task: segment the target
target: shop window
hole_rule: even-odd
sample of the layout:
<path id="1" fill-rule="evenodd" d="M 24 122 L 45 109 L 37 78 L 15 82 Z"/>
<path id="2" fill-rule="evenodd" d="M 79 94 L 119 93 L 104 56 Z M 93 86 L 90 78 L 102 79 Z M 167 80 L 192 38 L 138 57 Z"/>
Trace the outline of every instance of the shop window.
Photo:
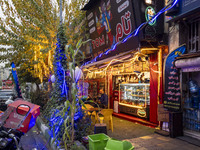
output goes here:
<path id="1" fill-rule="evenodd" d="M 189 72 L 184 72 L 182 76 L 182 91 L 183 109 L 183 123 L 184 129 L 186 132 L 184 133 L 189 133 L 189 134 L 193 133 L 195 136 L 195 132 L 199 134 L 200 130 L 200 98 L 200 91 L 199 86 L 200 88 L 200 82 L 199 80 L 200 76 L 200 72 L 193 72 L 187 73 Z"/>
<path id="2" fill-rule="evenodd" d="M 200 45 L 199 36 L 200 32 L 199 34 L 200 28 L 200 21 L 198 20 L 196 21 L 194 21 L 189 24 L 189 30 L 188 35 L 189 33 L 188 38 L 188 51 L 189 53 L 200 52 Z"/>

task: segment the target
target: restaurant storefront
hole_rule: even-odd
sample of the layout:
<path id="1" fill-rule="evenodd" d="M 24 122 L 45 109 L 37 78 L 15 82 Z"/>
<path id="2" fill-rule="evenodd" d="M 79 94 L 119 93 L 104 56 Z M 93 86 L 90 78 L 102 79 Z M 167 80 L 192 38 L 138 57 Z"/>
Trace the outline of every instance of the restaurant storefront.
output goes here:
<path id="1" fill-rule="evenodd" d="M 96 60 L 84 66 L 84 82 L 89 83 L 88 92 L 89 96 L 95 100 L 98 100 L 99 94 L 99 90 L 103 88 L 108 96 L 108 108 L 115 110 L 113 115 L 130 120 L 140 122 L 147 125 L 154 126 L 158 126 L 157 111 L 158 104 L 162 103 L 162 80 L 163 76 L 162 72 L 163 66 L 163 59 L 168 52 L 168 48 L 164 42 L 164 17 L 162 16 L 157 20 L 146 26 L 144 28 L 137 36 L 129 38 L 126 41 L 120 42 L 122 40 L 134 31 L 138 26 L 152 15 L 163 7 L 164 3 L 156 0 L 151 4 L 148 4 L 143 1 L 130 1 L 132 0 L 120 1 L 100 0 L 98 1 L 90 0 L 82 10 L 86 10 L 88 25 L 93 53 L 94 57 L 99 55 L 103 52 L 108 52 L 107 55 L 101 56 Z M 108 51 L 107 49 L 112 48 L 119 42 L 113 51 Z"/>
<path id="2" fill-rule="evenodd" d="M 183 134 L 189 136 L 200 139 L 200 93 L 199 89 L 200 85 L 200 43 L 199 39 L 200 31 L 200 12 L 199 14 L 200 6 L 200 1 L 192 1 L 184 0 L 179 2 L 179 5 L 180 6 L 166 14 L 172 18 L 169 20 L 169 24 L 171 31 L 169 41 L 169 47 L 179 47 L 184 44 L 185 50 L 181 55 L 176 55 L 174 60 L 170 61 L 173 63 L 176 70 L 178 79 L 175 83 L 179 84 L 180 90 L 175 92 L 177 95 L 180 91 L 180 96 L 176 102 L 172 98 L 171 100 L 167 100 L 169 97 L 168 93 L 163 102 L 167 105 L 165 106 L 171 113 L 173 117 L 174 114 L 174 121 L 172 118 L 170 123 L 171 125 L 171 130 L 170 130 L 172 137 L 183 135 Z M 182 123 L 178 125 L 177 122 L 181 122 Z M 176 40 L 176 43 L 172 42 Z"/>

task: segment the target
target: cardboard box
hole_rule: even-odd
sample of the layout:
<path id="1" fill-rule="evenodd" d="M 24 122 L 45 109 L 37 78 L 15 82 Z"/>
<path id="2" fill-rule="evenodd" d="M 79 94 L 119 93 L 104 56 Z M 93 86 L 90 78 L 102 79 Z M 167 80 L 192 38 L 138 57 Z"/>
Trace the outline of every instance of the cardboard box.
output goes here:
<path id="1" fill-rule="evenodd" d="M 169 122 L 169 111 L 166 110 L 163 106 L 163 104 L 158 104 L 158 108 L 157 119 L 159 121 L 165 122 Z"/>

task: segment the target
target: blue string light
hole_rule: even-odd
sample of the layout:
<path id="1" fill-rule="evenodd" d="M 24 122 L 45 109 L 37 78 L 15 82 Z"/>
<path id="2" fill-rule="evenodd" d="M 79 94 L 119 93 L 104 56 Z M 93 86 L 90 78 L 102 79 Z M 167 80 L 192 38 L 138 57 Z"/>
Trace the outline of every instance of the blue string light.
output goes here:
<path id="1" fill-rule="evenodd" d="M 103 56 L 104 55 L 106 55 L 111 51 L 115 50 L 117 45 L 121 43 L 125 43 L 128 39 L 137 35 L 142 27 L 146 25 L 150 22 L 154 22 L 154 20 L 156 20 L 158 16 L 167 11 L 173 7 L 177 4 L 178 0 L 174 0 L 174 1 L 163 8 L 155 15 L 154 16 L 152 19 L 143 23 L 136 29 L 125 38 L 121 41 L 117 42 L 112 48 L 105 51 L 106 52 L 101 53 L 92 60 L 85 63 L 81 66 L 81 68 L 86 65 L 89 64 L 90 64 L 97 61 L 97 58 L 99 58 Z"/>
<path id="2" fill-rule="evenodd" d="M 79 79 L 81 74 L 81 70 L 79 70 L 78 74 L 75 80 L 76 84 L 77 83 Z M 77 87 L 78 89 L 78 86 Z"/>
<path id="3" fill-rule="evenodd" d="M 61 119 L 57 127 L 56 126 L 55 134 L 56 136 L 58 132 L 60 127 L 64 120 L 62 117 Z"/>
<path id="4" fill-rule="evenodd" d="M 147 24 L 147 22 L 142 23 L 133 33 L 135 34 L 132 36 L 136 36 L 139 32 L 140 28 Z"/>
<path id="5" fill-rule="evenodd" d="M 63 80 L 62 92 L 63 96 L 65 94 L 67 97 L 67 89 L 66 78 L 65 71 L 66 70 L 62 69 L 64 73 L 63 72 L 64 76 L 63 78 L 64 82 Z"/>

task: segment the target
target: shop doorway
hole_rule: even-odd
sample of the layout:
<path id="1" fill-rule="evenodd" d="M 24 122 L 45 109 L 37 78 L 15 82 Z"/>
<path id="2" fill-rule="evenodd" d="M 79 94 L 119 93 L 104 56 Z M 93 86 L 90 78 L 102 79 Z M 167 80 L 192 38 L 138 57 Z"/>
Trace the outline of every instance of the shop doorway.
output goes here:
<path id="1" fill-rule="evenodd" d="M 200 139 L 200 79 L 200 72 L 183 72 L 182 75 L 182 103 L 183 115 L 183 119 L 184 135 L 187 135 L 196 138 Z"/>

